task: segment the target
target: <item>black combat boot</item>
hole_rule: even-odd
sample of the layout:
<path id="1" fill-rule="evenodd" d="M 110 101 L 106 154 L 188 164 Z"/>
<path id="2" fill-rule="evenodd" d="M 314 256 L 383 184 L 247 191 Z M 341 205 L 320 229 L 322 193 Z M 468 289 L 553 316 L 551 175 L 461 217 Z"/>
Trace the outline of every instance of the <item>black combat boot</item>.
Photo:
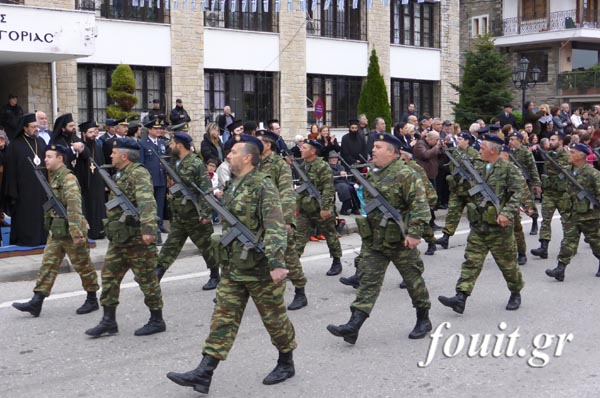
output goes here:
<path id="1" fill-rule="evenodd" d="M 113 334 L 118 333 L 118 326 L 116 322 L 116 317 L 115 315 L 116 311 L 116 307 L 103 306 L 104 313 L 103 317 L 100 322 L 97 326 L 91 329 L 86 330 L 86 334 L 93 337 L 99 337 L 105 334 Z"/>
<path id="2" fill-rule="evenodd" d="M 219 360 L 209 355 L 204 354 L 203 358 L 197 368 L 188 372 L 184 373 L 169 372 L 167 376 L 170 380 L 179 385 L 193 388 L 197 392 L 208 394 L 213 372 L 219 364 Z"/>
<path id="3" fill-rule="evenodd" d="M 417 321 L 415 326 L 409 335 L 409 339 L 420 339 L 426 336 L 428 332 L 432 331 L 432 325 L 428 315 L 430 311 L 427 309 L 417 309 L 416 311 L 417 317 Z"/>
<path id="4" fill-rule="evenodd" d="M 156 275 L 159 283 L 160 283 L 167 270 L 164 267 L 160 266 L 156 268 Z"/>
<path id="5" fill-rule="evenodd" d="M 517 259 L 518 265 L 521 266 L 525 265 L 527 262 L 527 258 L 526 254 L 518 254 Z"/>
<path id="6" fill-rule="evenodd" d="M 428 247 L 425 253 L 423 254 L 428 255 L 433 255 L 435 253 L 436 249 L 436 244 L 434 243 L 428 243 Z"/>
<path id="7" fill-rule="evenodd" d="M 598 270 L 595 276 L 598 277 L 600 277 L 600 262 L 599 265 Z"/>
<path id="8" fill-rule="evenodd" d="M 360 282 L 358 275 L 358 268 L 355 269 L 355 274 L 349 277 L 342 277 L 338 280 L 343 284 L 349 286 L 351 286 L 355 289 L 359 288 Z M 355 267 L 357 266 L 357 262 L 355 259 Z"/>
<path id="9" fill-rule="evenodd" d="M 516 310 L 520 307 L 521 303 L 521 297 L 520 293 L 511 293 L 509 300 L 506 307 L 506 310 Z"/>
<path id="10" fill-rule="evenodd" d="M 294 376 L 295 375 L 295 371 L 293 359 L 293 352 L 291 351 L 287 353 L 279 352 L 279 357 L 276 366 L 263 380 L 263 384 L 267 385 L 271 385 L 279 383 L 284 381 Z"/>
<path id="11" fill-rule="evenodd" d="M 330 276 L 334 276 L 340 274 L 342 271 L 342 265 L 341 261 L 339 257 L 334 257 L 330 268 L 325 275 Z"/>
<path id="12" fill-rule="evenodd" d="M 364 312 L 356 309 L 352 309 L 352 313 L 349 321 L 345 324 L 337 326 L 331 324 L 327 326 L 327 330 L 332 334 L 339 337 L 343 337 L 345 341 L 351 344 L 355 344 L 357 339 L 359 330 L 364 322 L 369 316 Z"/>
<path id="13" fill-rule="evenodd" d="M 538 217 L 536 216 L 534 217 L 532 217 L 532 227 L 530 233 L 530 235 L 537 235 L 538 233 Z"/>
<path id="14" fill-rule="evenodd" d="M 443 249 L 448 249 L 449 243 L 449 235 L 445 233 L 443 233 L 443 235 L 441 238 L 437 239 L 435 243 L 438 245 L 442 246 Z"/>
<path id="15" fill-rule="evenodd" d="M 210 269 L 210 277 L 208 281 L 202 288 L 202 290 L 215 290 L 220 281 L 219 271 L 218 267 L 215 267 Z"/>
<path id="16" fill-rule="evenodd" d="M 76 310 L 76 314 L 87 314 L 91 312 L 95 311 L 99 309 L 99 305 L 98 300 L 96 294 L 96 292 L 87 292 L 87 297 L 83 305 Z"/>
<path id="17" fill-rule="evenodd" d="M 540 248 L 534 249 L 530 251 L 532 255 L 540 257 L 543 259 L 547 259 L 548 257 L 548 249 L 549 241 L 547 240 L 540 240 L 541 246 Z"/>
<path id="18" fill-rule="evenodd" d="M 442 304 L 453 309 L 456 313 L 463 314 L 466 302 L 468 296 L 462 292 L 457 292 L 455 296 L 451 297 L 439 296 L 438 299 Z"/>
<path id="19" fill-rule="evenodd" d="M 163 319 L 162 314 L 162 310 L 150 310 L 151 315 L 149 320 L 147 324 L 146 324 L 141 328 L 137 329 L 134 333 L 135 336 L 143 336 L 150 335 L 166 331 L 166 325 Z"/>
<path id="20" fill-rule="evenodd" d="M 553 269 L 546 269 L 545 272 L 547 276 L 555 278 L 556 280 L 561 282 L 564 281 L 565 272 L 566 266 L 560 262 L 558 262 L 557 267 Z"/>
<path id="21" fill-rule="evenodd" d="M 28 312 L 35 317 L 37 317 L 40 315 L 43 303 L 45 296 L 40 292 L 34 292 L 34 295 L 30 301 L 23 303 L 13 303 L 12 306 L 20 311 L 24 312 Z"/>
<path id="22" fill-rule="evenodd" d="M 308 302 L 305 294 L 305 290 L 304 287 L 302 288 L 295 288 L 295 294 L 294 298 L 292 302 L 287 308 L 289 310 L 297 310 L 307 306 Z"/>

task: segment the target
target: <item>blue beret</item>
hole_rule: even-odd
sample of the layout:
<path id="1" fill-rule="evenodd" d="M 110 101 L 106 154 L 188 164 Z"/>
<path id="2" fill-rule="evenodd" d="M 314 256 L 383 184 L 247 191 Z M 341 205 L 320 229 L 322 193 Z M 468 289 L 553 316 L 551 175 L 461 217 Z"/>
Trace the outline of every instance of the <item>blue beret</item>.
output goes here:
<path id="1" fill-rule="evenodd" d="M 116 126 L 117 123 L 115 119 L 106 119 L 105 124 L 105 126 L 110 127 L 112 127 Z"/>
<path id="2" fill-rule="evenodd" d="M 386 133 L 376 133 L 374 137 L 374 141 L 381 141 L 392 144 L 393 145 L 398 148 L 402 147 L 401 146 L 401 142 L 398 138 L 393 135 Z"/>
<path id="3" fill-rule="evenodd" d="M 46 151 L 55 151 L 63 155 L 65 155 L 67 154 L 69 149 L 65 146 L 57 144 L 51 144 L 46 147 Z"/>
<path id="4" fill-rule="evenodd" d="M 465 131 L 464 131 L 460 133 L 459 132 L 458 136 L 466 140 L 473 141 L 474 139 L 474 137 L 469 133 Z"/>
<path id="5" fill-rule="evenodd" d="M 501 130 L 502 127 L 498 125 L 490 125 L 489 127 L 489 131 L 494 131 Z"/>
<path id="6" fill-rule="evenodd" d="M 253 136 L 246 134 L 243 134 L 239 135 L 235 135 L 233 139 L 234 139 L 234 144 L 237 143 L 247 143 L 252 144 L 258 147 L 258 148 L 261 154 L 262 153 L 264 148 L 263 143 L 257 138 Z"/>
<path id="7" fill-rule="evenodd" d="M 192 137 L 189 135 L 185 133 L 179 132 L 174 132 L 173 137 L 174 140 L 181 143 L 186 144 L 190 144 L 192 141 Z"/>
<path id="8" fill-rule="evenodd" d="M 574 149 L 583 153 L 587 156 L 588 155 L 591 153 L 589 148 L 587 145 L 580 143 L 574 144 L 576 145 L 571 146 L 571 149 Z"/>
<path id="9" fill-rule="evenodd" d="M 514 131 L 516 132 L 514 132 L 510 134 L 509 133 L 509 138 L 512 137 L 516 137 L 520 140 L 524 139 L 523 138 L 523 135 L 518 132 Z"/>
<path id="10" fill-rule="evenodd" d="M 323 149 L 323 146 L 316 140 L 309 139 L 305 139 L 304 142 L 312 146 L 318 150 L 320 150 L 319 151 Z"/>
<path id="11" fill-rule="evenodd" d="M 157 128 L 161 129 L 165 128 L 165 126 L 164 121 L 157 118 L 158 119 L 152 120 L 150 121 L 145 124 L 144 123 L 144 127 L 149 128 Z"/>
<path id="12" fill-rule="evenodd" d="M 125 138 L 121 138 L 114 141 L 114 146 L 119 149 L 126 149 L 139 150 L 140 146 L 137 140 L 129 137 L 123 137 Z"/>
<path id="13" fill-rule="evenodd" d="M 489 127 L 487 126 L 485 126 L 483 127 L 478 130 L 477 131 L 478 134 L 481 135 L 489 132 Z"/>
<path id="14" fill-rule="evenodd" d="M 508 153 L 510 153 L 510 147 L 507 145 L 503 145 L 503 147 L 502 151 Z"/>
<path id="15" fill-rule="evenodd" d="M 483 138 L 484 140 L 492 142 L 499 145 L 504 145 L 504 140 L 498 136 L 493 134 L 485 134 Z"/>
<path id="16" fill-rule="evenodd" d="M 256 137 L 260 136 L 270 141 L 274 142 L 274 143 L 278 141 L 279 137 L 278 135 L 272 132 L 265 130 L 257 130 L 256 133 Z"/>

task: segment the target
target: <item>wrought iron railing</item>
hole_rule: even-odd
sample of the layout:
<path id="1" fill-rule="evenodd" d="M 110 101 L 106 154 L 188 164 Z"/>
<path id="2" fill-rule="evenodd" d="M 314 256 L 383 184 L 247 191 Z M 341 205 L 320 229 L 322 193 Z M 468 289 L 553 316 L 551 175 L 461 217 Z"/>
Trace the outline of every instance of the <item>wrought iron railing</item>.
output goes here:
<path id="1" fill-rule="evenodd" d="M 575 71 L 562 73 L 558 75 L 557 86 L 560 94 L 565 95 L 579 95 L 600 94 L 600 70 L 590 70 L 586 71 Z"/>
<path id="2" fill-rule="evenodd" d="M 515 17 L 497 21 L 492 24 L 491 30 L 494 36 L 506 36 L 531 33 L 536 33 L 550 31 L 554 31 L 577 28 L 591 28 L 595 29 L 600 28 L 600 24 L 598 19 L 578 18 L 576 9 L 549 13 L 548 18 L 540 18 L 532 19 L 520 17 Z"/>
<path id="3" fill-rule="evenodd" d="M 146 22 L 169 23 L 170 19 L 169 10 L 162 6 L 158 8 L 158 1 L 154 2 L 143 2 L 143 7 L 139 1 L 136 6 L 131 0 L 76 0 L 76 9 L 82 10 L 95 11 L 98 17 L 110 19 L 129 20 Z"/>

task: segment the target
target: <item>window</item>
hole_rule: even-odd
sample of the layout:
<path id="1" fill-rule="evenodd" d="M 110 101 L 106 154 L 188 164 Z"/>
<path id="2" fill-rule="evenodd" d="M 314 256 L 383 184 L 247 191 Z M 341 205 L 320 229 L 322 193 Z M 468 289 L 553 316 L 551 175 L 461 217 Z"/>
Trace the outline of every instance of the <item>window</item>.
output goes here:
<path id="1" fill-rule="evenodd" d="M 204 26 L 233 29 L 253 31 L 274 32 L 278 32 L 278 17 L 274 9 L 274 1 L 270 1 L 267 9 L 264 8 L 263 0 L 256 0 L 255 4 L 256 8 L 255 12 L 251 9 L 253 2 L 240 0 L 230 1 L 224 1 L 214 0 L 209 4 L 207 1 L 207 6 L 208 10 L 204 12 Z M 241 9 L 244 4 L 247 9 Z"/>
<path id="2" fill-rule="evenodd" d="M 353 8 L 354 0 L 343 0 L 343 8 L 340 8 L 337 0 L 325 1 L 327 0 L 307 0 L 306 25 L 308 35 L 356 40 L 366 40 L 366 4 L 364 0 L 356 0 L 357 7 Z M 324 7 L 328 4 L 328 8 Z"/>
<path id="3" fill-rule="evenodd" d="M 426 113 L 430 115 L 435 115 L 434 100 L 434 89 L 438 84 L 437 82 L 427 81 L 408 80 L 392 79 L 392 114 L 394 123 L 401 122 L 403 113 L 407 111 L 409 104 L 414 103 L 416 112 L 420 116 Z"/>
<path id="4" fill-rule="evenodd" d="M 411 46 L 439 48 L 439 2 L 424 2 L 411 0 L 404 4 L 405 0 L 393 0 L 390 2 L 391 22 L 391 43 Z"/>
<path id="5" fill-rule="evenodd" d="M 577 22 L 584 25 L 587 24 L 592 24 L 593 27 L 597 27 L 597 23 L 599 22 L 599 0 L 577 0 Z"/>
<path id="6" fill-rule="evenodd" d="M 138 2 L 138 5 L 134 5 L 135 2 L 128 0 L 76 0 L 76 9 L 83 10 L 95 11 L 97 17 L 112 19 L 131 20 L 148 22 L 169 23 L 169 10 L 164 7 L 164 1 L 160 0 L 152 1 Z"/>
<path id="7" fill-rule="evenodd" d="M 337 76 L 315 75 L 307 75 L 307 107 L 312 109 L 315 101 L 319 98 L 324 102 L 325 110 L 324 116 L 322 122 L 333 127 L 346 127 L 349 120 L 357 117 L 358 102 L 362 85 L 362 77 Z M 307 113 L 307 124 L 313 123 L 316 119 L 312 110 Z"/>
<path id="8" fill-rule="evenodd" d="M 107 91 L 111 84 L 111 76 L 117 66 L 113 65 L 92 65 L 80 64 L 78 67 L 77 84 L 78 92 L 78 111 L 80 120 L 95 120 L 102 124 L 107 117 L 106 112 L 107 106 L 112 102 L 108 96 Z M 138 99 L 138 102 L 131 112 L 140 113 L 146 111 L 150 102 L 155 98 L 159 98 L 164 108 L 165 101 L 165 68 L 149 67 L 131 66 L 136 80 L 136 89 L 135 94 Z"/>
<path id="9" fill-rule="evenodd" d="M 488 19 L 489 21 L 489 15 L 482 15 L 484 16 L 479 16 L 471 18 L 471 36 L 474 37 L 482 36 L 487 34 L 489 30 Z"/>
<path id="10" fill-rule="evenodd" d="M 226 71 L 214 70 L 205 70 L 205 115 L 208 121 L 216 121 L 218 115 L 222 114 L 224 106 L 229 105 L 237 119 L 260 121 L 266 121 L 274 116 L 273 102 L 274 94 L 274 74 L 269 72 Z"/>
<path id="11" fill-rule="evenodd" d="M 537 50 L 539 51 L 524 52 L 519 54 L 519 58 L 526 57 L 530 61 L 528 68 L 529 71 L 536 67 L 540 68 L 541 72 L 538 82 L 548 82 L 548 50 Z"/>
<path id="12" fill-rule="evenodd" d="M 522 6 L 521 15 L 523 20 L 545 19 L 547 16 L 547 0 L 522 0 L 521 4 Z"/>

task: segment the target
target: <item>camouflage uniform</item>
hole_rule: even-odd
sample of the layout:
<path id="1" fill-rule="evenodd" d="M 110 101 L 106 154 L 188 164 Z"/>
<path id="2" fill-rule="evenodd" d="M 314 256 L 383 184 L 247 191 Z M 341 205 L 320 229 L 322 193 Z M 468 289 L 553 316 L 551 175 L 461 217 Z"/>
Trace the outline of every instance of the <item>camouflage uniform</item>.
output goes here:
<path id="1" fill-rule="evenodd" d="M 123 213 L 119 207 L 109 210 L 106 228 L 107 236 L 110 241 L 102 272 L 102 287 L 101 304 L 106 307 L 116 307 L 119 303 L 120 284 L 126 272 L 131 268 L 145 297 L 145 304 L 152 310 L 161 310 L 163 305 L 161 290 L 155 273 L 157 257 L 157 250 L 155 244 L 146 245 L 142 239 L 142 235 L 156 235 L 157 228 L 156 207 L 151 179 L 147 170 L 140 163 L 130 163 L 115 174 L 116 183 L 126 196 L 138 210 L 140 215 L 140 221 L 135 221 L 128 215 L 124 223 L 118 221 Z M 110 200 L 114 199 L 114 195 L 111 191 Z"/>
<path id="2" fill-rule="evenodd" d="M 296 246 L 298 255 L 302 256 L 306 244 L 309 240 L 311 234 L 316 226 L 325 237 L 331 257 L 336 258 L 342 258 L 342 251 L 335 225 L 335 194 L 332 171 L 330 167 L 320 156 L 310 162 L 304 161 L 303 166 L 308 177 L 315 186 L 321 195 L 321 208 L 317 203 L 316 199 L 310 198 L 306 190 L 297 197 L 297 207 L 299 211 L 296 223 L 297 227 L 296 236 Z M 331 216 L 325 220 L 321 219 L 320 214 L 320 210 L 327 210 L 331 212 Z"/>
<path id="3" fill-rule="evenodd" d="M 437 193 L 431 182 L 427 176 L 425 170 L 416 162 L 412 160 L 406 163 L 410 168 L 416 172 L 417 176 L 421 181 L 425 188 L 426 197 L 430 208 L 434 208 L 436 206 L 438 199 Z M 435 239 L 433 230 L 429 223 L 423 227 L 422 237 L 425 241 L 430 244 L 435 243 Z"/>
<path id="4" fill-rule="evenodd" d="M 541 187 L 542 183 L 538 171 L 533 154 L 525 145 L 521 145 L 518 149 L 510 149 L 517 162 L 525 169 L 530 179 L 526 181 L 529 193 L 526 193 L 527 199 L 524 203 L 524 205 L 529 206 L 533 203 L 533 197 L 532 190 L 533 186 L 537 186 Z M 531 207 L 526 207 L 527 210 L 532 209 L 535 211 L 531 216 L 533 218 L 538 218 L 538 213 L 537 209 L 535 205 Z M 532 202 L 528 202 L 530 198 Z"/>
<path id="5" fill-rule="evenodd" d="M 254 170 L 244 176 L 228 182 L 223 198 L 223 205 L 249 229 L 256 234 L 262 234 L 265 251 L 264 256 L 250 249 L 247 253 L 247 258 L 242 260 L 243 247 L 236 239 L 226 249 L 216 242 L 213 247 L 222 266 L 222 277 L 217 289 L 217 302 L 212 316 L 210 332 L 203 349 L 204 354 L 220 360 L 225 360 L 234 342 L 249 296 L 253 299 L 273 344 L 280 352 L 287 353 L 296 348 L 294 328 L 287 315 L 284 303 L 285 281 L 274 285 L 269 272 L 276 268 L 285 268 L 284 255 L 286 247 L 286 230 L 279 196 L 275 187 L 266 174 Z M 224 226 L 223 235 L 227 234 L 229 227 Z"/>
<path id="6" fill-rule="evenodd" d="M 448 211 L 442 232 L 450 236 L 454 235 L 458 226 L 464 209 L 471 200 L 471 198 L 468 192 L 470 186 L 468 181 L 461 181 L 459 173 L 455 176 L 450 174 L 446 177 L 450 190 L 450 195 L 448 205 Z M 453 156 L 459 156 L 468 159 L 472 162 L 476 159 L 480 159 L 479 153 L 472 147 L 470 146 L 465 150 L 457 149 L 453 152 Z M 455 167 L 453 164 L 449 164 L 452 172 Z"/>
<path id="7" fill-rule="evenodd" d="M 542 208 L 542 220 L 539 239 L 540 241 L 544 240 L 551 241 L 551 226 L 552 220 L 555 210 L 558 210 L 561 216 L 561 220 L 564 232 L 565 228 L 563 218 L 569 211 L 570 201 L 568 193 L 568 182 L 559 178 L 561 172 L 555 169 L 551 162 L 545 161 L 546 174 L 541 179 L 543 191 Z M 569 167 L 568 158 L 568 152 L 564 148 L 557 152 L 547 151 L 548 155 L 552 157 L 561 167 L 565 168 Z"/>
<path id="8" fill-rule="evenodd" d="M 475 203 L 469 203 L 466 208 L 471 229 L 467 241 L 467 246 L 465 252 L 466 261 L 462 264 L 460 277 L 456 286 L 457 293 L 462 293 L 469 296 L 481 271 L 487 254 L 491 252 L 506 281 L 511 293 L 519 293 L 524 285 L 521 273 L 516 261 L 517 256 L 513 224 L 503 228 L 498 225 L 496 221 L 498 215 L 495 207 L 491 205 L 482 207 Z M 521 174 L 515 172 L 515 166 L 510 162 L 500 158 L 494 163 L 487 163 L 475 164 L 483 178 L 500 199 L 500 214 L 505 216 L 512 223 L 517 215 L 523 195 L 524 178 Z"/>
<path id="9" fill-rule="evenodd" d="M 522 256 L 526 256 L 526 244 L 525 237 L 521 220 L 521 216 L 520 212 L 517 212 L 514 223 L 514 231 L 517 250 L 518 255 Z M 527 211 L 531 209 L 536 209 L 536 213 L 537 215 L 537 210 L 533 200 L 533 196 L 530 188 L 525 181 L 522 186 L 523 198 L 522 202 L 523 208 Z M 515 172 L 520 172 L 520 170 L 515 165 Z"/>
<path id="10" fill-rule="evenodd" d="M 365 218 L 356 218 L 362 240 L 360 268 L 360 283 L 355 300 L 350 307 L 370 314 L 380 292 L 387 267 L 390 261 L 395 265 L 405 282 L 414 307 L 418 309 L 430 309 L 429 294 L 422 276 L 424 270 L 418 248 L 410 249 L 404 245 L 404 237 L 398 225 L 390 219 L 385 227 L 379 226 L 383 215 L 378 211 L 373 211 Z M 376 171 L 370 171 L 367 178 L 392 206 L 401 211 L 410 237 L 420 238 L 424 227 L 431 217 L 424 187 L 417 173 L 407 166 L 400 160 L 395 160 L 386 166 Z M 372 199 L 365 190 L 365 203 Z"/>
<path id="11" fill-rule="evenodd" d="M 267 157 L 261 160 L 258 170 L 270 176 L 273 183 L 278 190 L 281 202 L 285 223 L 293 228 L 295 223 L 296 203 L 296 195 L 293 189 L 292 173 L 288 164 L 279 156 L 273 152 Z M 287 247 L 285 253 L 285 263 L 289 271 L 288 278 L 296 288 L 301 288 L 305 287 L 307 281 L 305 276 L 297 253 L 294 232 L 287 232 Z"/>
<path id="12" fill-rule="evenodd" d="M 45 297 L 49 296 L 57 275 L 60 266 L 66 253 L 68 255 L 75 269 L 80 276 L 84 290 L 88 292 L 95 292 L 99 290 L 96 272 L 91 262 L 89 248 L 87 244 L 87 236 L 88 224 L 82 213 L 82 204 L 81 191 L 77 179 L 66 166 L 62 166 L 57 170 L 50 172 L 49 183 L 56 197 L 63 205 L 67 212 L 68 220 L 61 219 L 53 211 L 46 214 L 47 222 L 50 232 L 45 248 L 41 267 L 38 274 L 34 292 L 41 292 Z M 84 237 L 84 243 L 77 245 L 73 244 L 73 239 Z"/>
<path id="13" fill-rule="evenodd" d="M 576 253 L 578 247 L 581 234 L 583 234 L 586 242 L 589 244 L 595 257 L 600 260 L 600 231 L 599 227 L 600 215 L 600 208 L 592 207 L 587 199 L 579 200 L 577 197 L 578 192 L 571 185 L 569 191 L 570 195 L 571 211 L 563 216 L 564 234 L 558 257 L 558 262 L 564 265 L 568 265 L 573 257 Z M 586 163 L 577 168 L 571 166 L 566 170 L 572 174 L 583 188 L 597 199 L 600 200 L 600 172 L 588 163 Z"/>
<path id="14" fill-rule="evenodd" d="M 167 270 L 175 261 L 186 241 L 188 236 L 201 252 L 209 269 L 218 269 L 218 265 L 212 258 L 209 253 L 211 241 L 210 237 L 214 231 L 212 224 L 202 224 L 198 218 L 211 219 L 212 215 L 211 209 L 202 199 L 198 198 L 199 209 L 190 201 L 183 202 L 182 192 L 178 192 L 172 199 L 170 204 L 173 214 L 172 227 L 167 239 L 159 254 L 157 262 L 158 267 Z M 192 181 L 203 190 L 208 192 L 212 192 L 212 184 L 209 179 L 206 168 L 200 158 L 191 152 L 175 165 L 175 170 L 187 187 L 191 187 Z"/>

